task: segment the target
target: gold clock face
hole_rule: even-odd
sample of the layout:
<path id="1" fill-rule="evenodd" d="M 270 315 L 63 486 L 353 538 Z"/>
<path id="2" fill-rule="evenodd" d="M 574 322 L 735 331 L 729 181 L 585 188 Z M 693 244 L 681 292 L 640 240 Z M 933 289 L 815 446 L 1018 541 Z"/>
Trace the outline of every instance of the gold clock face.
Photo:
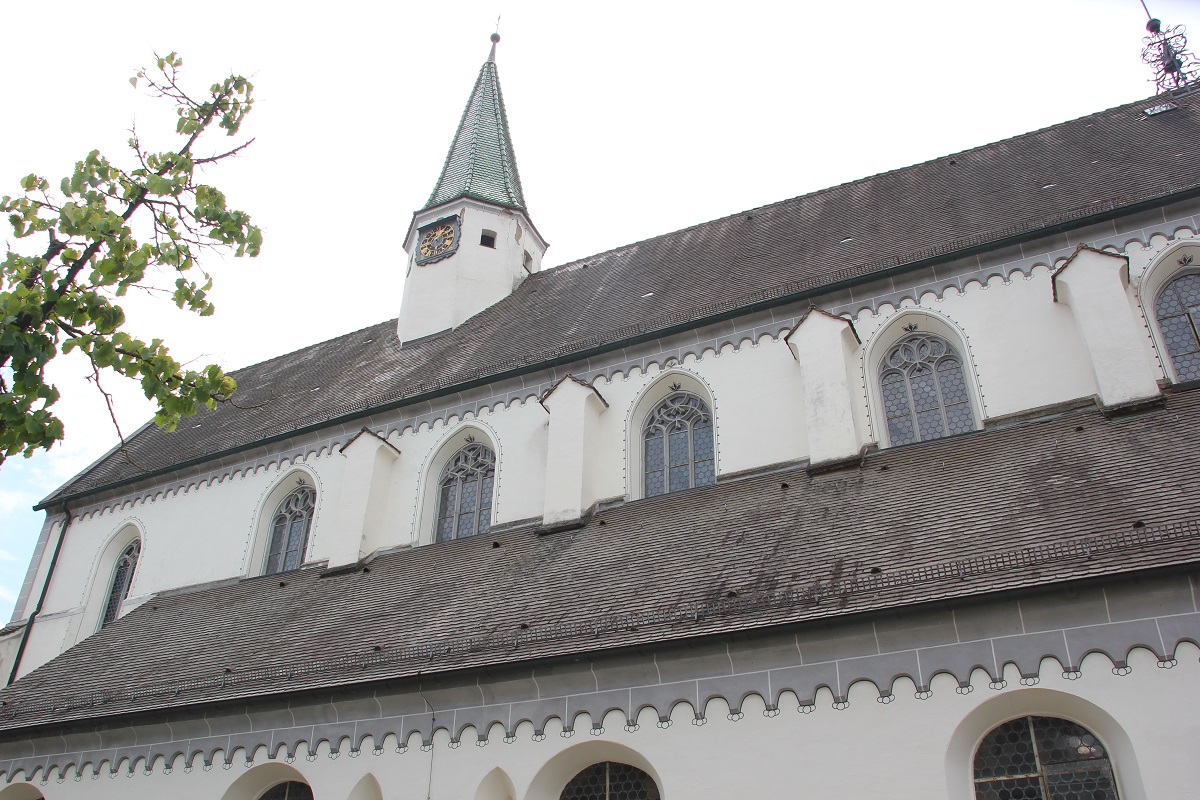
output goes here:
<path id="1" fill-rule="evenodd" d="M 455 230 L 450 224 L 442 224 L 428 230 L 422 237 L 420 244 L 420 251 L 422 258 L 430 258 L 447 253 L 455 246 Z"/>

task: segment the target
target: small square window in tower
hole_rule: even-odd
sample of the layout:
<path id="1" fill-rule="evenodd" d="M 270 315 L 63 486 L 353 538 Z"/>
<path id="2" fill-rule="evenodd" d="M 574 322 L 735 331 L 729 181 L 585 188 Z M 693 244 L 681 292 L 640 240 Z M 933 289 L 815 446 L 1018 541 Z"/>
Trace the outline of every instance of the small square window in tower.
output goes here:
<path id="1" fill-rule="evenodd" d="M 480 245 L 491 248 L 495 248 L 496 244 L 496 232 L 488 230 L 483 230 L 481 234 Z"/>

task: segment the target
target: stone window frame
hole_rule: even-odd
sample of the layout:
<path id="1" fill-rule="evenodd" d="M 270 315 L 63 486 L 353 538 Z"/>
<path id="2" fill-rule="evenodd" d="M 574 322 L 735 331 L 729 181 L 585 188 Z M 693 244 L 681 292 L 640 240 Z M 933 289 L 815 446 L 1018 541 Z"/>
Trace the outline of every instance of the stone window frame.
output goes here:
<path id="1" fill-rule="evenodd" d="M 304 565 L 311 542 L 311 534 L 317 506 L 317 489 L 308 483 L 303 483 L 287 493 L 276 505 L 268 524 L 269 531 L 265 555 L 264 574 L 276 574 L 298 570 Z M 299 548 L 290 547 L 296 521 L 300 521 L 303 527 Z M 294 563 L 290 563 L 288 555 L 291 551 L 296 553 Z"/>
<path id="2" fill-rule="evenodd" d="M 656 404 L 648 413 L 642 423 L 642 478 L 643 496 L 652 497 L 715 484 L 715 421 L 711 408 L 699 394 L 681 389 L 672 392 Z M 673 464 L 674 434 L 686 434 L 682 440 L 687 451 L 683 460 Z M 687 467 L 686 486 L 674 486 L 677 471 Z M 658 490 L 652 492 L 650 487 L 651 475 L 656 473 L 660 475 Z M 651 458 L 663 456 L 658 469 L 651 470 Z M 698 457 L 697 447 L 707 447 L 708 458 Z M 660 439 L 661 443 L 650 446 L 652 439 Z M 709 467 L 703 467 L 703 462 L 711 462 Z"/>
<path id="3" fill-rule="evenodd" d="M 142 548 L 141 536 L 138 536 L 124 546 L 116 559 L 101 612 L 99 628 L 103 628 L 119 618 L 122 605 L 128 597 L 136 571 Z"/>
<path id="4" fill-rule="evenodd" d="M 719 404 L 712 389 L 699 374 L 678 365 L 667 369 L 660 374 L 648 377 L 646 385 L 631 402 L 625 415 L 625 462 L 626 500 L 645 499 L 645 461 L 644 426 L 649 417 L 667 397 L 678 392 L 685 392 L 697 396 L 708 408 L 712 420 L 713 440 L 713 465 L 715 482 L 721 476 L 721 429 Z"/>
<path id="5" fill-rule="evenodd" d="M 1173 384 L 1185 383 L 1175 369 L 1157 313 L 1157 304 L 1165 288 L 1175 280 L 1188 274 L 1200 271 L 1200 240 L 1181 238 L 1173 241 L 1152 257 L 1137 274 L 1132 266 L 1128 278 L 1135 296 L 1133 300 L 1145 323 L 1153 353 L 1157 357 L 1163 377 Z"/>
<path id="6" fill-rule="evenodd" d="M 883 362 L 889 351 L 908 337 L 932 335 L 942 340 L 954 350 L 960 361 L 973 427 L 971 432 L 982 430 L 986 419 L 978 374 L 967 336 L 955 323 L 942 315 L 919 307 L 910 307 L 898 311 L 893 317 L 882 324 L 869 338 L 863 348 L 862 367 L 867 397 L 867 407 L 874 439 L 881 448 L 903 446 L 909 442 L 894 444 L 891 440 L 882 382 L 883 376 Z M 914 444 L 937 440 L 930 438 L 910 442 Z M 952 432 L 949 436 L 964 435 Z"/>
<path id="7" fill-rule="evenodd" d="M 1176 353 L 1172 351 L 1169 339 L 1163 325 L 1163 318 L 1160 307 L 1167 294 L 1180 280 L 1190 277 L 1200 278 L 1200 267 L 1189 266 L 1171 271 L 1156 288 L 1149 303 L 1144 309 L 1144 313 L 1151 322 L 1163 369 L 1167 377 L 1174 384 L 1189 383 L 1200 380 L 1200 363 L 1189 373 L 1181 373 L 1176 363 Z M 1182 315 L 1189 321 L 1192 334 L 1200 346 L 1200 321 L 1191 313 L 1186 312 Z"/>
<path id="8" fill-rule="evenodd" d="M 494 478 L 489 516 L 489 528 L 495 525 L 501 498 L 501 485 L 503 481 L 505 457 L 503 445 L 496 430 L 486 422 L 475 416 L 459 423 L 446 433 L 428 450 L 418 473 L 417 501 L 413 510 L 412 545 L 424 545 L 438 543 L 437 527 L 440 510 L 440 482 L 446 468 L 466 445 L 478 442 L 491 449 L 495 457 Z"/>

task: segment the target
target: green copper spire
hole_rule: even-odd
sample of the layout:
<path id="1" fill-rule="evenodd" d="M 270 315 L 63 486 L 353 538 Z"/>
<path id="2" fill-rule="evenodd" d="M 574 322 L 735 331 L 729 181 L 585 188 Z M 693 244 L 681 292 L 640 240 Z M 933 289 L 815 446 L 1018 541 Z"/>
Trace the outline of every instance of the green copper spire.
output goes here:
<path id="1" fill-rule="evenodd" d="M 495 45 L 501 38 L 493 33 L 491 51 L 487 61 L 482 66 L 436 186 L 424 209 L 461 198 L 467 197 L 506 207 L 525 210 L 525 203 L 516 164 L 495 62 Z"/>

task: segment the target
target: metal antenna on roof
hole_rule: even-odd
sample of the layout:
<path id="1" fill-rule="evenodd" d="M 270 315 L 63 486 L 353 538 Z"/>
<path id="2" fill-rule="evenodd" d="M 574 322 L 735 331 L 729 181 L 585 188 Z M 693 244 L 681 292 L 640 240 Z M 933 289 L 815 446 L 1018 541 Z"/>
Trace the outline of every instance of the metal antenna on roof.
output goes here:
<path id="1" fill-rule="evenodd" d="M 1157 93 L 1177 98 L 1200 88 L 1200 62 L 1188 51 L 1184 25 L 1164 26 L 1161 21 L 1151 15 L 1145 1 L 1140 1 L 1149 18 L 1146 27 L 1148 34 L 1144 39 L 1142 60 L 1153 69 Z"/>

